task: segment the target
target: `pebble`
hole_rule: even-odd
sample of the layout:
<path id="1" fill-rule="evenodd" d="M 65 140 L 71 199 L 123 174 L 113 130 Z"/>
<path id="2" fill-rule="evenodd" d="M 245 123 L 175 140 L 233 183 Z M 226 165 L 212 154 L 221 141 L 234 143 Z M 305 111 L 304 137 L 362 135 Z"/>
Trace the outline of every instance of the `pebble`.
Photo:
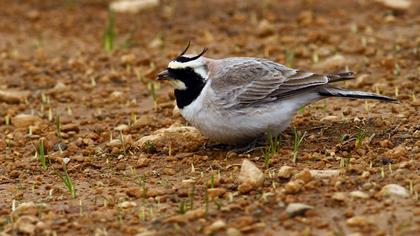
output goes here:
<path id="1" fill-rule="evenodd" d="M 334 199 L 334 200 L 342 202 L 346 200 L 347 196 L 346 197 L 346 193 L 342 192 L 337 192 L 332 195 L 332 199 Z"/>
<path id="2" fill-rule="evenodd" d="M 38 218 L 34 216 L 25 215 L 17 219 L 14 225 L 14 226 L 17 230 L 17 232 L 24 234 L 34 235 L 35 233 L 36 228 L 36 224 L 38 220 Z"/>
<path id="3" fill-rule="evenodd" d="M 130 188 L 126 190 L 126 192 L 127 196 L 132 197 L 137 199 L 142 197 L 144 193 L 143 189 L 136 187 L 132 187 L 134 188 Z"/>
<path id="4" fill-rule="evenodd" d="M 357 198 L 366 199 L 370 197 L 367 193 L 360 191 L 353 191 L 349 193 L 350 196 L 354 198 Z"/>
<path id="5" fill-rule="evenodd" d="M 210 198 L 210 199 L 214 199 L 218 197 L 223 196 L 226 192 L 227 190 L 224 188 L 209 188 L 211 189 L 207 189 L 208 194 Z"/>
<path id="6" fill-rule="evenodd" d="M 258 25 L 256 30 L 258 35 L 258 36 L 263 37 L 271 35 L 275 32 L 275 26 L 268 21 L 264 19 L 265 20 L 260 21 Z"/>
<path id="7" fill-rule="evenodd" d="M 194 209 L 196 210 L 191 210 L 182 215 L 178 215 L 172 216 L 166 219 L 164 222 L 177 223 L 186 223 L 194 219 L 202 218 L 205 214 L 206 213 L 204 209 Z"/>
<path id="8" fill-rule="evenodd" d="M 353 227 L 364 227 L 369 225 L 373 223 L 371 221 L 368 217 L 364 216 L 355 216 L 350 218 L 346 221 L 346 222 L 348 226 Z"/>
<path id="9" fill-rule="evenodd" d="M 174 125 L 168 128 L 163 128 L 158 130 L 154 132 L 150 135 L 140 138 L 135 144 L 137 146 L 147 151 L 152 147 L 159 152 L 165 151 L 169 152 L 170 151 L 174 154 L 180 151 L 187 152 L 197 151 L 202 145 L 203 141 L 203 137 L 197 129 L 193 127 L 189 126 L 178 126 Z"/>
<path id="10" fill-rule="evenodd" d="M 12 120 L 11 120 L 13 125 L 18 128 L 27 128 L 30 126 L 34 126 L 40 124 L 42 121 L 43 120 L 39 117 L 34 115 L 24 114 L 19 114 L 12 118 Z"/>
<path id="11" fill-rule="evenodd" d="M 229 236 L 240 236 L 242 235 L 241 231 L 235 228 L 230 227 L 230 229 L 229 227 L 226 231 L 226 235 Z"/>
<path id="12" fill-rule="evenodd" d="M 396 10 L 405 10 L 409 9 L 411 5 L 411 1 L 409 0 L 374 0 L 379 3 L 380 3 L 389 8 Z"/>
<path id="13" fill-rule="evenodd" d="M 74 123 L 69 123 L 61 126 L 61 131 L 64 132 L 68 132 L 73 131 L 78 132 L 79 130 L 79 125 Z"/>
<path id="14" fill-rule="evenodd" d="M 262 185 L 264 181 L 264 176 L 263 172 L 250 161 L 246 159 L 244 159 L 241 165 L 241 169 L 238 177 L 239 183 L 243 184 L 246 183 L 256 188 Z"/>
<path id="15" fill-rule="evenodd" d="M 118 125 L 118 126 L 114 128 L 114 130 L 119 131 L 123 131 L 128 130 L 129 126 L 125 124 L 122 124 Z"/>
<path id="16" fill-rule="evenodd" d="M 207 234 L 213 234 L 213 233 L 221 230 L 225 228 L 226 228 L 226 224 L 224 220 L 218 219 L 209 226 L 204 229 L 204 233 Z"/>
<path id="17" fill-rule="evenodd" d="M 311 172 L 308 170 L 306 169 L 302 171 L 295 175 L 294 178 L 297 180 L 301 180 L 305 183 L 306 183 L 310 182 L 313 178 Z"/>
<path id="18" fill-rule="evenodd" d="M 30 215 L 34 216 L 37 215 L 38 211 L 38 208 L 34 202 L 26 202 L 22 203 L 13 211 L 12 216 L 15 220 L 16 219 L 20 216 L 25 215 Z"/>
<path id="19" fill-rule="evenodd" d="M 156 6 L 159 5 L 159 0 L 120 0 L 118 1 L 112 2 L 110 5 L 110 9 L 111 9 L 116 12 L 125 13 L 130 13 L 134 14 L 139 12 L 145 9 L 151 8 Z"/>
<path id="20" fill-rule="evenodd" d="M 125 201 L 121 203 L 120 202 L 120 207 L 123 208 L 129 208 L 137 206 L 136 202 L 130 201 Z"/>
<path id="21" fill-rule="evenodd" d="M 0 90 L 0 102 L 3 102 L 11 104 L 16 104 L 21 102 L 25 100 L 30 94 L 30 92 L 28 91 L 23 91 L 5 90 Z"/>
<path id="22" fill-rule="evenodd" d="M 292 217 L 300 215 L 304 215 L 307 210 L 313 209 L 313 207 L 309 205 L 301 203 L 290 203 L 286 208 L 286 213 L 290 216 L 288 217 Z"/>
<path id="23" fill-rule="evenodd" d="M 332 170 L 310 170 L 310 172 L 313 178 L 316 179 L 329 178 L 337 176 L 339 176 L 340 172 L 340 170 L 336 170 L 330 169 Z"/>
<path id="24" fill-rule="evenodd" d="M 401 197 L 406 198 L 410 196 L 410 194 L 407 189 L 397 184 L 389 184 L 385 186 L 384 186 L 381 191 L 380 193 L 384 196 L 390 196 Z"/>
<path id="25" fill-rule="evenodd" d="M 314 66 L 314 69 L 331 70 L 331 69 L 344 68 L 345 66 L 350 64 L 350 61 L 343 56 L 339 54 L 332 56 L 325 59 L 324 61 L 320 62 Z"/>
<path id="26" fill-rule="evenodd" d="M 282 166 L 279 170 L 277 175 L 280 179 L 281 178 L 287 179 L 291 177 L 294 171 L 294 168 L 290 166 Z"/>
<path id="27" fill-rule="evenodd" d="M 303 187 L 303 182 L 302 180 L 298 180 L 296 181 L 291 181 L 287 183 L 284 187 L 286 193 L 292 194 L 297 193 L 301 191 Z"/>

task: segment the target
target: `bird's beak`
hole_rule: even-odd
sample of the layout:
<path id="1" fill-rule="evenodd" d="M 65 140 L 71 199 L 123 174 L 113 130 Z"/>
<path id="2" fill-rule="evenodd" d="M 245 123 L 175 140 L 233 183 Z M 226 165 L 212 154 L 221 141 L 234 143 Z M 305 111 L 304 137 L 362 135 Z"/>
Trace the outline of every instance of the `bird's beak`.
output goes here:
<path id="1" fill-rule="evenodd" d="M 167 70 L 165 70 L 161 72 L 158 74 L 157 80 L 161 81 L 170 79 L 170 78 L 169 74 Z"/>

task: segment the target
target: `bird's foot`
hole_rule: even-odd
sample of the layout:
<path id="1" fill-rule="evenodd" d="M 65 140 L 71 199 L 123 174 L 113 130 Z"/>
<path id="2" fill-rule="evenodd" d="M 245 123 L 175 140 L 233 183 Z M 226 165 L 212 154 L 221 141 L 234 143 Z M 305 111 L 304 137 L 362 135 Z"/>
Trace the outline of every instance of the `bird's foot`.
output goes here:
<path id="1" fill-rule="evenodd" d="M 263 149 L 266 144 L 266 139 L 263 137 L 258 137 L 249 143 L 244 146 L 234 147 L 236 148 L 231 149 L 231 151 L 236 153 L 245 154 L 249 153 L 258 149 Z"/>

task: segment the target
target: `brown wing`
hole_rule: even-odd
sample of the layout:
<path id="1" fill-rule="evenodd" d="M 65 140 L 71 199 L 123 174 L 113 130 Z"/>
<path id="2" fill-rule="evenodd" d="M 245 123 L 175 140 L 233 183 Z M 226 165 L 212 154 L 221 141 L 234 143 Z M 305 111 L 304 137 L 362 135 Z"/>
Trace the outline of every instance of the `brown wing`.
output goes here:
<path id="1" fill-rule="evenodd" d="M 226 105 L 231 106 L 240 105 L 244 106 L 257 103 L 265 103 L 283 99 L 292 95 L 301 93 L 318 86 L 324 85 L 339 79 L 335 77 L 317 74 L 315 73 L 296 70 L 274 62 L 262 59 L 248 58 L 233 58 L 228 60 L 232 60 L 225 63 L 219 63 L 227 65 L 213 75 L 212 86 L 215 91 L 222 93 L 220 97 L 229 97 L 226 102 Z"/>

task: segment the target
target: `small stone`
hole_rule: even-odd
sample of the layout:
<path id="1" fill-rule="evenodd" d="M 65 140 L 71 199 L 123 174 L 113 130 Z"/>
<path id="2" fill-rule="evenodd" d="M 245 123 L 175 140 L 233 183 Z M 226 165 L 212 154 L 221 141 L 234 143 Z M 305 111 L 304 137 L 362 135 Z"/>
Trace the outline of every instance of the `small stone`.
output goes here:
<path id="1" fill-rule="evenodd" d="M 144 194 L 144 193 L 143 189 L 136 187 L 132 187 L 134 188 L 130 188 L 127 190 L 126 191 L 127 196 L 138 199 L 139 198 L 141 198 Z"/>
<path id="2" fill-rule="evenodd" d="M 120 206 L 122 208 L 128 208 L 137 206 L 138 205 L 134 202 L 130 201 L 125 201 L 121 203 Z"/>
<path id="3" fill-rule="evenodd" d="M 336 200 L 337 201 L 341 201 L 339 202 L 345 201 L 347 197 L 345 196 L 347 195 L 343 192 L 337 192 L 332 195 L 332 199 Z"/>
<path id="4" fill-rule="evenodd" d="M 114 128 L 114 130 L 119 131 L 123 131 L 128 130 L 129 126 L 128 128 L 128 125 L 124 124 L 122 124 L 118 125 L 118 126 Z"/>
<path id="5" fill-rule="evenodd" d="M 152 231 L 154 230 L 150 231 L 146 230 L 146 231 L 136 234 L 135 236 L 153 236 L 157 235 L 157 231 Z"/>
<path id="6" fill-rule="evenodd" d="M 331 116 L 326 116 L 320 119 L 322 120 L 319 121 L 323 122 L 321 121 L 331 121 L 339 119 L 338 118 L 338 116 L 337 116 L 329 115 Z"/>
<path id="7" fill-rule="evenodd" d="M 346 221 L 347 225 L 351 227 L 364 227 L 372 224 L 372 222 L 368 217 L 364 216 L 355 216 L 351 218 L 350 218 Z"/>
<path id="8" fill-rule="evenodd" d="M 156 119 L 151 115 L 146 115 L 148 114 L 140 116 L 132 125 L 132 128 L 136 129 L 140 129 L 149 126 L 154 126 L 155 122 L 156 124 Z"/>
<path id="9" fill-rule="evenodd" d="M 30 94 L 30 92 L 28 91 L 24 91 L 6 90 L 0 90 L 0 102 L 3 102 L 11 104 L 16 104 L 21 102 L 25 100 Z"/>
<path id="10" fill-rule="evenodd" d="M 380 193 L 384 196 L 390 196 L 401 197 L 406 198 L 410 196 L 410 194 L 407 189 L 397 184 L 389 184 L 385 186 L 384 186 L 381 191 Z"/>
<path id="11" fill-rule="evenodd" d="M 39 117 L 34 115 L 24 114 L 19 114 L 12 118 L 12 120 L 11 120 L 13 125 L 18 128 L 27 128 L 30 126 L 34 126 L 40 124 L 42 121 L 43 120 Z"/>
<path id="12" fill-rule="evenodd" d="M 12 217 L 15 219 L 16 219 L 20 216 L 25 215 L 29 215 L 36 216 L 38 212 L 38 209 L 35 203 L 33 202 L 23 202 L 25 203 L 21 203 L 12 213 Z"/>
<path id="13" fill-rule="evenodd" d="M 344 68 L 345 66 L 350 64 L 350 61 L 343 56 L 339 54 L 338 54 L 328 58 L 314 66 L 315 69 L 324 70 L 328 70 L 340 68 Z"/>
<path id="14" fill-rule="evenodd" d="M 229 227 L 226 231 L 226 235 L 229 236 L 240 236 L 242 235 L 241 231 L 235 228 L 230 227 L 230 229 Z"/>
<path id="15" fill-rule="evenodd" d="M 279 170 L 277 175 L 280 179 L 281 178 L 287 179 L 291 177 L 294 171 L 294 168 L 290 166 L 282 166 Z"/>
<path id="16" fill-rule="evenodd" d="M 288 217 L 292 217 L 300 215 L 304 215 L 307 210 L 313 209 L 313 207 L 309 205 L 301 203 L 292 203 L 288 205 L 286 209 L 286 213 L 290 216 Z"/>
<path id="17" fill-rule="evenodd" d="M 305 170 L 302 171 L 295 175 L 295 179 L 297 180 L 301 180 L 305 183 L 306 183 L 310 182 L 313 178 L 311 173 L 310 171 L 305 169 Z"/>
<path id="18" fill-rule="evenodd" d="M 139 12 L 142 10 L 154 7 L 158 5 L 159 5 L 159 0 L 120 0 L 118 1 L 112 2 L 110 5 L 110 9 L 111 9 L 116 12 L 125 13 L 130 13 L 134 14 Z"/>
<path id="19" fill-rule="evenodd" d="M 254 189 L 254 186 L 248 183 L 242 183 L 244 184 L 240 184 L 238 187 L 238 191 L 243 194 L 247 193 Z"/>
<path id="20" fill-rule="evenodd" d="M 256 188 L 262 185 L 264 181 L 264 176 L 263 172 L 250 161 L 246 159 L 244 159 L 242 163 L 240 172 L 238 177 L 239 183 L 244 184 L 242 183 L 247 183 Z"/>
<path id="21" fill-rule="evenodd" d="M 209 226 L 204 229 L 205 234 L 213 234 L 213 233 L 221 230 L 225 228 L 226 227 L 226 223 L 223 220 L 219 219 L 214 222 Z"/>
<path id="22" fill-rule="evenodd" d="M 258 35 L 258 36 L 263 37 L 271 35 L 275 32 L 275 28 L 273 24 L 268 21 L 264 19 L 265 20 L 260 21 L 258 25 L 256 30 Z"/>
<path id="23" fill-rule="evenodd" d="M 337 176 L 339 176 L 340 172 L 340 170 L 310 170 L 310 172 L 313 178 L 316 179 L 329 178 Z"/>
<path id="24" fill-rule="evenodd" d="M 367 193 L 360 191 L 351 191 L 349 195 L 354 198 L 358 198 L 365 199 L 369 198 L 369 195 Z"/>
<path id="25" fill-rule="evenodd" d="M 226 193 L 226 189 L 224 188 L 211 188 L 207 190 L 208 194 L 210 198 L 210 199 L 214 199 L 218 197 L 222 196 Z"/>
<path id="26" fill-rule="evenodd" d="M 68 132 L 73 131 L 78 132 L 79 130 L 79 125 L 74 123 L 69 123 L 61 126 L 61 131 L 64 132 Z"/>
<path id="27" fill-rule="evenodd" d="M 299 180 L 295 181 L 291 181 L 287 183 L 284 187 L 285 188 L 285 192 L 291 194 L 297 193 L 301 191 L 303 187 L 303 182 L 302 180 Z"/>
<path id="28" fill-rule="evenodd" d="M 401 10 L 401 11 L 409 9 L 411 5 L 411 1 L 409 0 L 374 0 L 379 3 L 380 3 L 389 8 L 396 10 Z"/>
<path id="29" fill-rule="evenodd" d="M 404 157 L 407 157 L 408 153 L 407 149 L 404 144 L 402 144 L 384 153 L 383 155 L 389 158 L 396 160 L 400 159 Z"/>
<path id="30" fill-rule="evenodd" d="M 36 223 L 38 220 L 39 219 L 33 216 L 26 215 L 17 219 L 17 220 L 14 225 L 18 232 L 25 234 L 34 235 L 36 228 Z"/>
<path id="31" fill-rule="evenodd" d="M 205 216 L 206 212 L 204 209 L 198 209 L 194 210 L 191 210 L 182 215 L 176 215 L 168 218 L 163 222 L 178 223 L 186 223 L 192 221 L 190 220 L 201 218 Z"/>
<path id="32" fill-rule="evenodd" d="M 175 154 L 178 152 L 189 152 L 196 151 L 202 146 L 203 142 L 203 137 L 199 131 L 195 127 L 185 126 L 178 126 L 174 125 L 168 128 L 163 128 L 158 130 L 154 132 L 150 135 L 140 138 L 135 144 L 137 146 L 148 152 L 153 151 L 164 152 L 171 152 L 171 154 Z"/>
<path id="33" fill-rule="evenodd" d="M 131 53 L 129 54 L 128 54 L 121 56 L 121 62 L 124 64 L 132 64 L 134 63 L 136 59 L 136 55 Z"/>

